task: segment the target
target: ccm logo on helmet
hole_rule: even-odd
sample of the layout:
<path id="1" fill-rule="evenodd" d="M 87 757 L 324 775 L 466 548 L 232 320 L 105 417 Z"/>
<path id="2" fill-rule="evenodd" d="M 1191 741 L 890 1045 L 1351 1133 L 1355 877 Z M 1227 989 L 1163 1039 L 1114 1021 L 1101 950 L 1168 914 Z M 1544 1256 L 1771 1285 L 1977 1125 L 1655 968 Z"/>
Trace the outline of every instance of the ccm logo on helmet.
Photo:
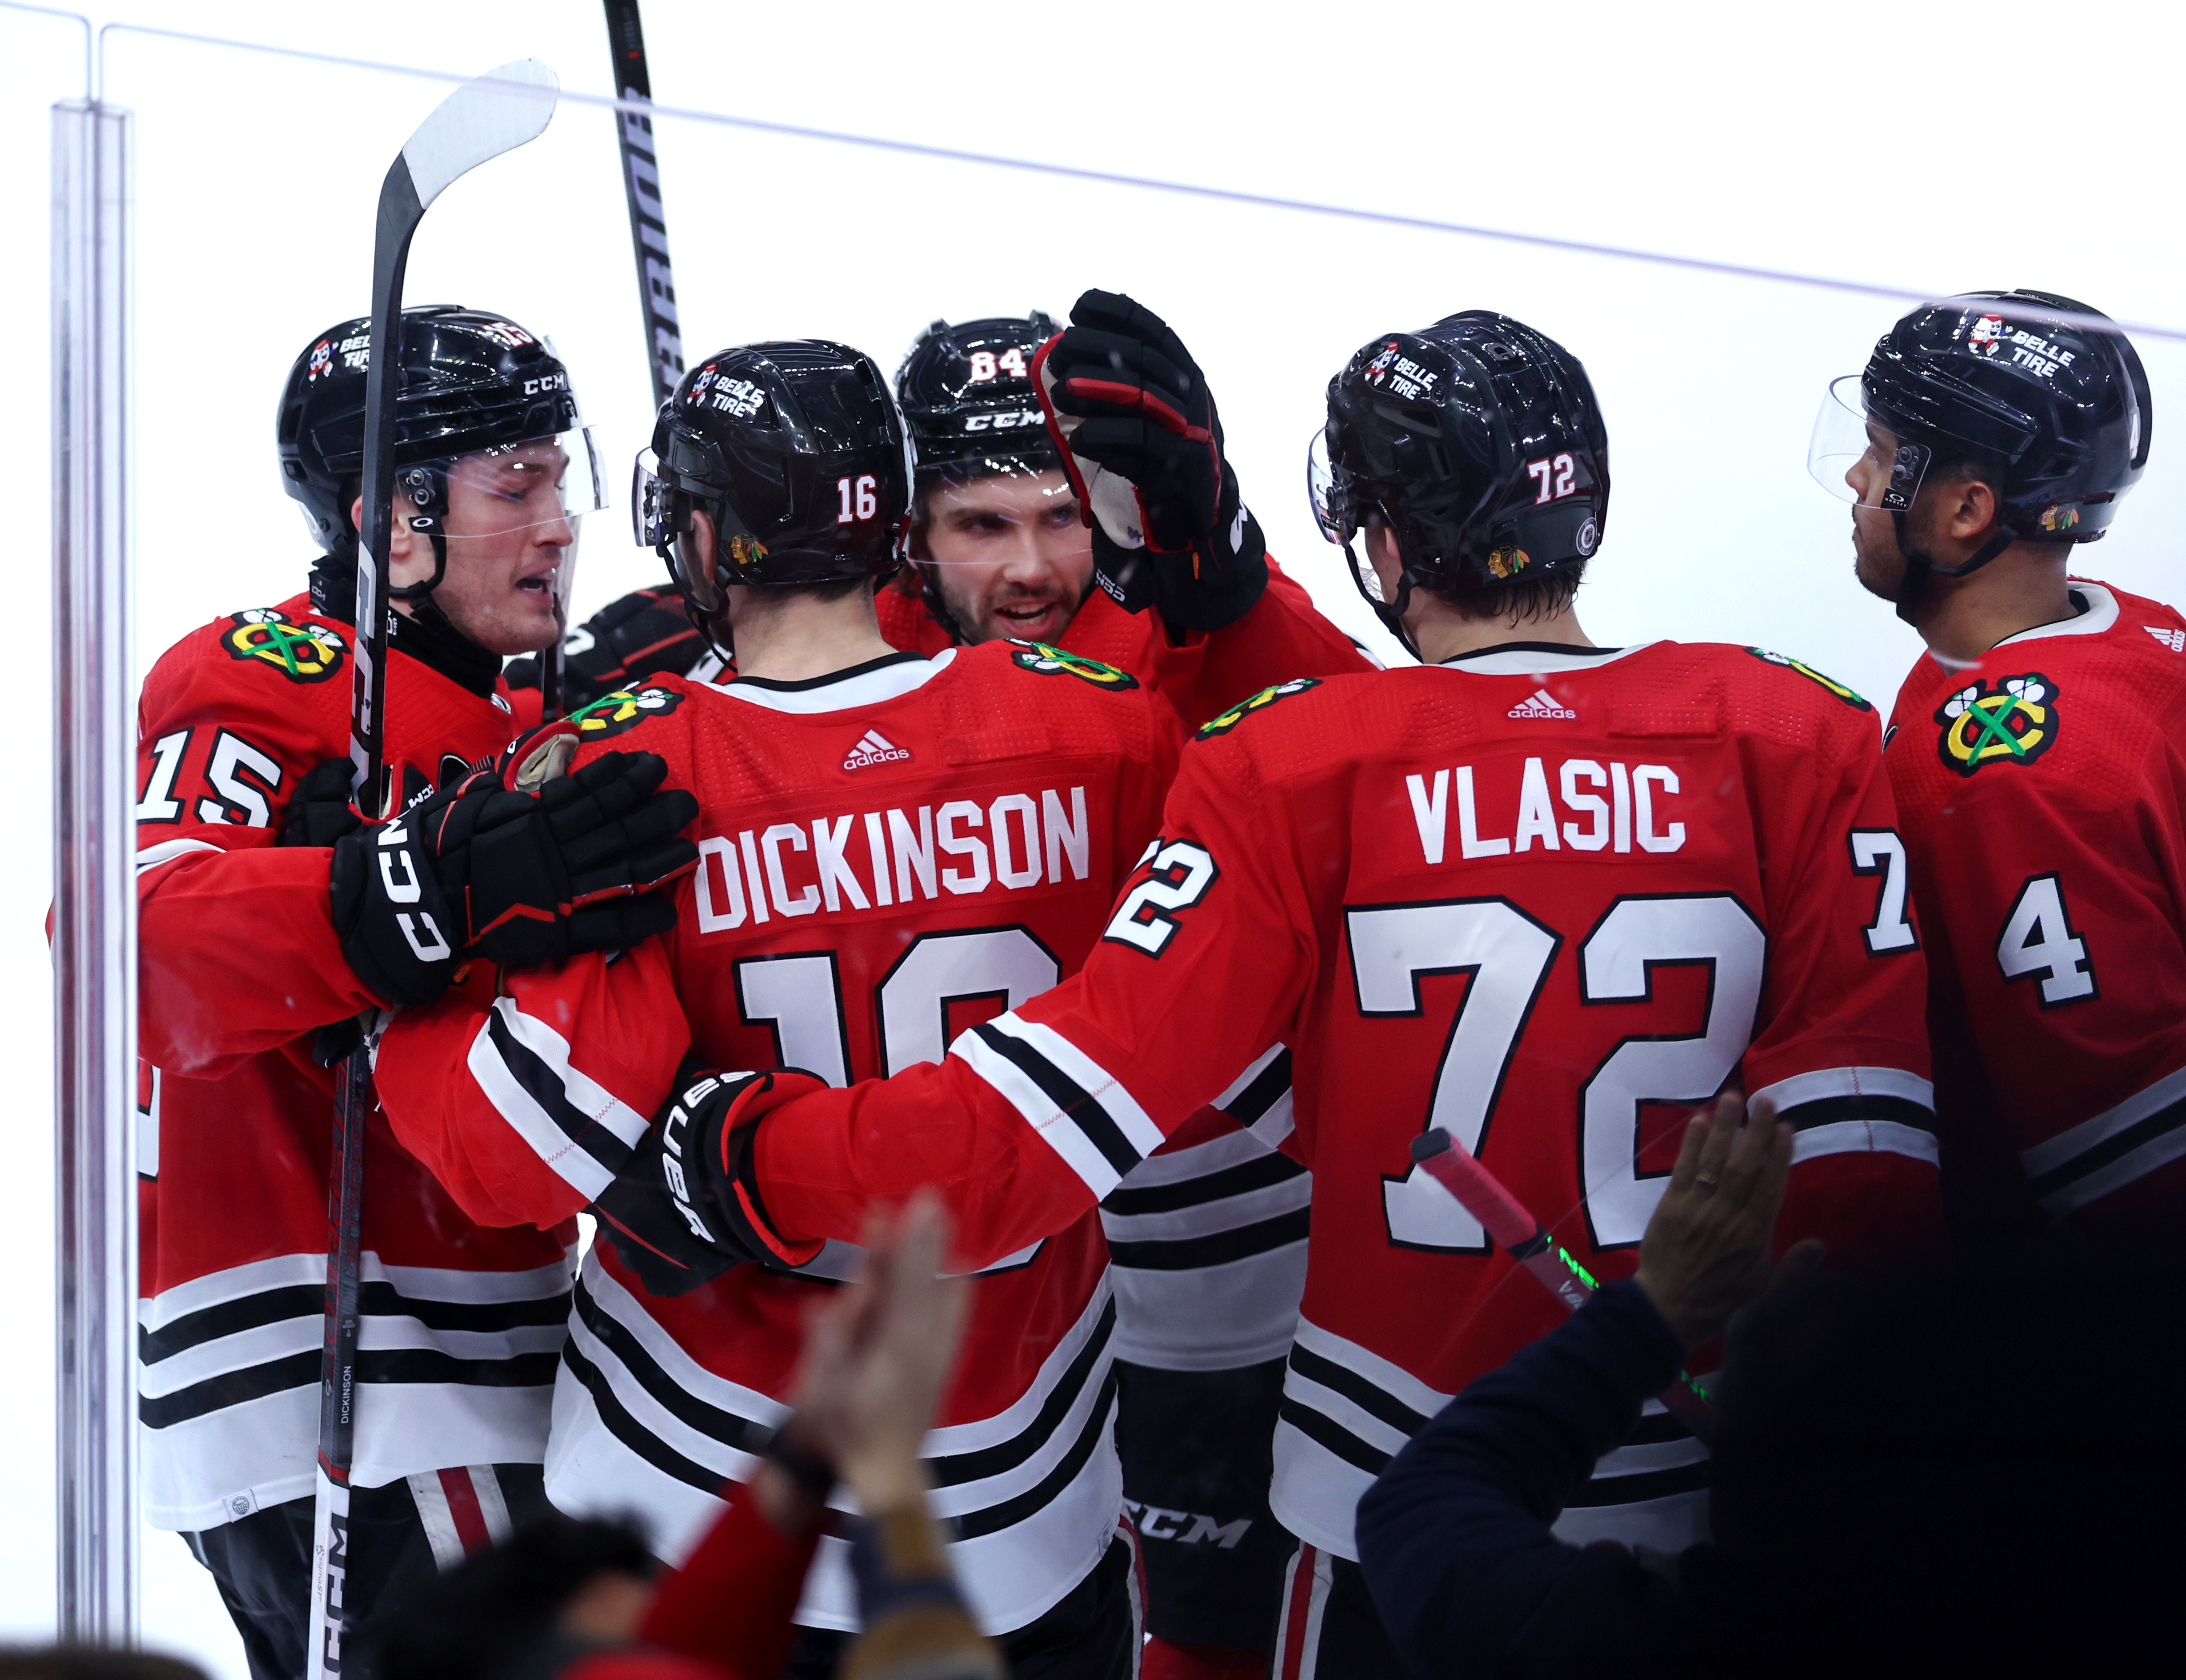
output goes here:
<path id="1" fill-rule="evenodd" d="M 524 383 L 524 394 L 527 395 L 568 389 L 567 373 L 558 373 L 526 379 Z"/>
<path id="2" fill-rule="evenodd" d="M 986 430 L 1003 430 L 1040 423 L 1042 417 L 1039 408 L 1006 412 L 989 414 L 975 414 L 967 417 L 963 429 L 967 433 Z"/>

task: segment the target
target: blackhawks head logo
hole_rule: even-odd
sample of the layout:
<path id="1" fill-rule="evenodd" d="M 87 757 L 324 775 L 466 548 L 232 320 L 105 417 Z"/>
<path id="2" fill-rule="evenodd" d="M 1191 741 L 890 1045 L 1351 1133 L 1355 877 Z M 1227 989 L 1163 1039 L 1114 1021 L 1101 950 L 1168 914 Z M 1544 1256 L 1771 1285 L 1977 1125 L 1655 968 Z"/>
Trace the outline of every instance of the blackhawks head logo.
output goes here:
<path id="1" fill-rule="evenodd" d="M 1299 678 L 1265 688 L 1206 722 L 1197 732 L 1198 738 L 1204 739 L 1226 733 L 1236 727 L 1247 716 L 1282 699 L 1320 686 L 1318 679 Z"/>
<path id="2" fill-rule="evenodd" d="M 322 626 L 298 623 L 277 609 L 251 609 L 232 615 L 233 628 L 221 635 L 221 644 L 232 658 L 240 661 L 261 661 L 274 667 L 293 681 L 316 684 L 333 677 L 342 665 L 345 649 L 341 639 L 333 631 Z"/>
<path id="3" fill-rule="evenodd" d="M 1014 662 L 1024 669 L 1045 674 L 1068 674 L 1093 685 L 1118 692 L 1139 687 L 1135 678 L 1113 666 L 1045 644 L 1011 639 Z"/>
<path id="4" fill-rule="evenodd" d="M 1944 764 L 1969 777 L 1984 764 L 2000 762 L 2030 763 L 2054 746 L 2060 724 L 2056 683 L 2038 673 L 2004 678 L 1993 686 L 1979 680 L 1953 692 L 1934 715 L 1942 730 L 1938 748 Z"/>
<path id="5" fill-rule="evenodd" d="M 568 721 L 577 725 L 580 741 L 588 742 L 621 734 L 651 716 L 664 715 L 679 707 L 684 697 L 681 693 L 663 688 L 649 686 L 615 692 L 569 714 Z"/>

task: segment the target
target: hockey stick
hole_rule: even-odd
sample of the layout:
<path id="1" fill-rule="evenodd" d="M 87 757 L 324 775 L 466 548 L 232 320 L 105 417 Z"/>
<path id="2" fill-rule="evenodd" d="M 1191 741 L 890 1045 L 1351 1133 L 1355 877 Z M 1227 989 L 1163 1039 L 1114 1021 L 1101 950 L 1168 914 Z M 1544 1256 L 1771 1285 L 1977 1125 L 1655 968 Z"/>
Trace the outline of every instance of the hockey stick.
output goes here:
<path id="1" fill-rule="evenodd" d="M 508 64 L 455 90 L 412 133 L 385 175 L 377 209 L 362 468 L 363 527 L 360 538 L 352 695 L 351 758 L 356 803 L 375 820 L 392 814 L 384 737 L 394 445 L 402 289 L 409 245 L 427 208 L 456 178 L 543 132 L 553 113 L 558 85 L 551 70 L 537 60 Z M 338 1076 L 315 1507 L 307 1675 L 313 1680 L 339 1676 L 359 1329 L 362 1197 L 366 1122 L 373 1106 L 369 1039 L 346 1058 Z"/>
<path id="2" fill-rule="evenodd" d="M 618 109 L 618 135 L 642 314 L 656 403 L 669 401 L 685 372 L 651 117 L 637 107 L 651 104 L 649 77 L 637 0 L 604 0 Z"/>
<path id="3" fill-rule="evenodd" d="M 1471 1152 L 1449 1132 L 1435 1127 L 1414 1140 L 1410 1151 L 1414 1162 L 1434 1179 L 1568 1311 L 1576 1313 L 1599 1286 L 1593 1277 Z M 1665 1407 L 1704 1442 L 1712 1432 L 1715 1410 L 1706 1392 L 1690 1374 L 1681 1369 L 1677 1380 L 1659 1397 Z"/>

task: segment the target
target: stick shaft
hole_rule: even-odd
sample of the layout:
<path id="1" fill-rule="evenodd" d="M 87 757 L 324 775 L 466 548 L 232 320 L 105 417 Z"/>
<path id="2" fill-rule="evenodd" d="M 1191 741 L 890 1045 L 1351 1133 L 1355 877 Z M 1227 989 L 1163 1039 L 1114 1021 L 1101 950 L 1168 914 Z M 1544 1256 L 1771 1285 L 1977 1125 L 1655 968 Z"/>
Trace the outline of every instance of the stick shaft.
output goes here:
<path id="1" fill-rule="evenodd" d="M 1597 1287 L 1592 1279 L 1494 1175 L 1453 1136 L 1438 1129 L 1415 1141 L 1414 1162 L 1445 1188 L 1499 1244 L 1569 1312 L 1579 1311 Z M 1713 1408 L 1688 1373 L 1681 1371 L 1678 1380 L 1659 1396 L 1663 1404 L 1705 1439 L 1713 1425 Z"/>
<path id="2" fill-rule="evenodd" d="M 604 0 L 617 94 L 625 107 L 617 112 L 619 143 L 646 339 L 656 404 L 667 402 L 682 377 L 684 363 L 652 120 L 647 111 L 630 108 L 651 104 L 650 80 L 637 0 Z"/>

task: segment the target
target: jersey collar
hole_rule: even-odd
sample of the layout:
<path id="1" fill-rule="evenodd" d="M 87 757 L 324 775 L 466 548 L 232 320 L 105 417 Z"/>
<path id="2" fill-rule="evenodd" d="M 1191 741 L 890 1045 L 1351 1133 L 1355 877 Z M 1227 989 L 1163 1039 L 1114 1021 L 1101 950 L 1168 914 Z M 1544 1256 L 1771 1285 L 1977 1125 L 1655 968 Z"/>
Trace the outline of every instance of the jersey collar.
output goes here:
<path id="1" fill-rule="evenodd" d="M 778 713 L 811 715 L 867 707 L 898 698 L 920 688 L 947 669 L 956 658 L 956 649 L 947 649 L 929 660 L 910 652 L 894 654 L 821 677 L 788 682 L 742 675 L 725 683 L 704 685 L 719 694 Z"/>
<path id="2" fill-rule="evenodd" d="M 1655 645 L 1645 643 L 1621 648 L 1583 648 L 1561 643 L 1519 641 L 1499 644 L 1456 656 L 1440 663 L 1439 668 L 1488 675 L 1528 675 L 1592 669 Z"/>
<path id="3" fill-rule="evenodd" d="M 2115 628 L 2120 612 L 2115 595 L 2103 585 L 2079 580 L 2068 580 L 2068 592 L 2081 609 L 2071 619 L 2032 627 L 1996 643 L 1998 647 L 2057 636 L 2105 634 Z"/>

